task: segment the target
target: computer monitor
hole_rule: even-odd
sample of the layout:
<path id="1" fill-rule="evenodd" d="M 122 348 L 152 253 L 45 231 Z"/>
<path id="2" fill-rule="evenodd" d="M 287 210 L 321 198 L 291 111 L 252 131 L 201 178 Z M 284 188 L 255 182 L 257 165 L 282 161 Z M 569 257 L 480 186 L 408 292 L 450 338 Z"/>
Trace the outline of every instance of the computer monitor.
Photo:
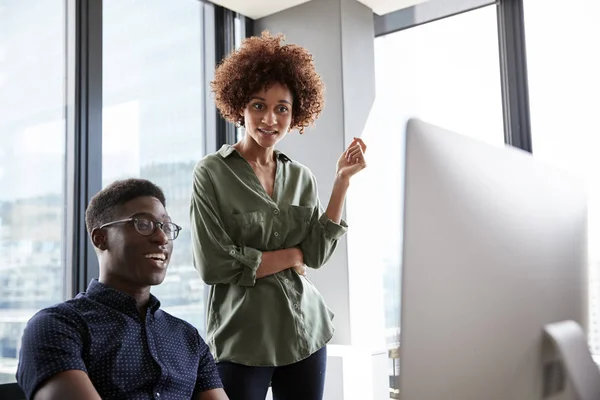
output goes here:
<path id="1" fill-rule="evenodd" d="M 416 120 L 410 120 L 407 125 L 406 146 L 404 237 L 401 296 L 400 400 L 542 400 L 544 358 L 547 357 L 543 329 L 546 324 L 570 319 L 587 327 L 587 202 L 582 182 L 574 177 L 535 160 L 529 153 L 510 147 L 495 147 Z"/>

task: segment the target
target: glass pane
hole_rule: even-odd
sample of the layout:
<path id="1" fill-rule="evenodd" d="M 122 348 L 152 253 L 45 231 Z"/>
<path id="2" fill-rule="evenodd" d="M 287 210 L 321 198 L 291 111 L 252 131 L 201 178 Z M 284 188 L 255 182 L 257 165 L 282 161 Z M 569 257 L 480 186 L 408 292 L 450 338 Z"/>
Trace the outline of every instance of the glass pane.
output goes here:
<path id="1" fill-rule="evenodd" d="M 25 2 L 0 0 L 0 188 L 0 251 L 4 258 L 0 266 L 0 384 L 14 382 L 22 333 L 26 323 L 37 310 L 65 300 L 63 245 L 64 241 L 64 182 L 66 125 L 65 120 L 65 5 L 63 0 L 33 0 Z"/>
<path id="2" fill-rule="evenodd" d="M 596 49 L 600 48 L 600 3 L 595 0 L 573 0 L 567 4 L 557 0 L 538 1 L 528 0 L 524 2 L 527 55 L 533 153 L 536 157 L 577 173 L 586 179 L 589 198 L 588 210 L 590 285 L 590 343 L 592 351 L 596 356 L 600 356 L 600 158 L 597 153 L 600 148 L 600 124 L 595 116 L 600 106 L 600 58 Z"/>
<path id="3" fill-rule="evenodd" d="M 368 345 L 387 346 L 390 350 L 390 390 L 397 390 L 397 349 L 400 339 L 400 297 L 403 215 L 404 144 L 405 124 L 409 117 L 418 117 L 426 121 L 494 145 L 504 146 L 503 119 L 498 47 L 496 6 L 491 6 L 381 37 L 375 39 L 375 60 L 376 98 L 362 136 L 368 145 L 369 167 L 353 186 L 348 206 L 353 228 L 349 234 L 349 258 L 351 265 L 356 262 L 356 272 L 361 275 L 361 288 L 366 284 L 368 293 L 361 293 L 360 307 L 365 308 L 365 315 L 372 323 L 362 322 L 353 328 L 353 337 L 364 338 Z M 364 276 L 365 264 L 375 277 Z M 364 307 L 365 297 L 371 305 Z M 383 315 L 376 314 L 379 309 L 384 309 Z"/>
<path id="4" fill-rule="evenodd" d="M 204 327 L 203 284 L 193 266 L 189 222 L 189 206 L 193 168 L 204 154 L 203 100 L 204 96 L 202 47 L 203 39 L 203 3 L 196 0 L 147 0 L 143 2 L 132 0 L 104 0 L 103 29 L 103 187 L 115 180 L 130 177 L 141 177 L 151 180 L 164 190 L 170 215 L 183 229 L 174 243 L 174 251 L 165 281 L 152 290 L 167 311 L 193 324 L 202 334 Z"/>

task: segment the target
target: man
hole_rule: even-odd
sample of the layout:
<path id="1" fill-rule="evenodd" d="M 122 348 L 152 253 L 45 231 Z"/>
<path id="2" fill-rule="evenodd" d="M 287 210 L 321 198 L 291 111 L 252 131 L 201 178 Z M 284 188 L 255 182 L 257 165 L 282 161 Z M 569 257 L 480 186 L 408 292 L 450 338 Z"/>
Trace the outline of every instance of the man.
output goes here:
<path id="1" fill-rule="evenodd" d="M 159 301 L 150 292 L 150 287 L 163 282 L 172 252 L 173 244 L 181 228 L 170 220 L 165 208 L 165 198 L 161 189 L 149 181 L 140 179 L 130 179 L 115 182 L 93 197 L 86 211 L 86 226 L 99 260 L 100 277 L 91 281 L 86 292 L 78 294 L 76 298 L 40 311 L 29 321 L 24 333 L 17 374 L 17 381 L 29 399 L 39 400 L 70 399 L 171 399 L 222 400 L 227 399 L 212 357 L 206 344 L 193 326 L 161 310 Z"/>

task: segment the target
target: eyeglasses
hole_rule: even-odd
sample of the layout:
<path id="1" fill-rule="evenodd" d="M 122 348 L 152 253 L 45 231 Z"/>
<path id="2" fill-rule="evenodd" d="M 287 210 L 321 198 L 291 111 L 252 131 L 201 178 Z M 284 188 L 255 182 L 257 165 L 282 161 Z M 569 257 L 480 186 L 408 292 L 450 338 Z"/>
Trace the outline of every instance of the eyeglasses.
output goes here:
<path id="1" fill-rule="evenodd" d="M 171 222 L 161 222 L 146 218 L 140 217 L 131 218 L 110 222 L 102 225 L 99 229 L 102 229 L 106 227 L 120 223 L 124 223 L 133 222 L 136 231 L 143 236 L 152 236 L 158 227 L 162 230 L 170 241 L 175 240 L 178 236 L 182 228 L 176 224 Z"/>

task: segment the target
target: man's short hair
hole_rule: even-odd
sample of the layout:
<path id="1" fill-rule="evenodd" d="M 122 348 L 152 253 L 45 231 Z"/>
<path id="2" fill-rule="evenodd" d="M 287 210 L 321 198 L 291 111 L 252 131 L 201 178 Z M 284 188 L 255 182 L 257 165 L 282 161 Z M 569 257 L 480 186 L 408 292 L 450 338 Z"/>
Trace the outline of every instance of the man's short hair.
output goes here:
<path id="1" fill-rule="evenodd" d="M 85 220 L 88 233 L 91 234 L 92 230 L 99 227 L 104 224 L 112 221 L 115 216 L 117 207 L 126 203 L 136 198 L 149 196 L 158 199 L 166 208 L 166 200 L 162 189 L 153 183 L 145 179 L 129 178 L 131 179 L 119 180 L 114 182 L 93 196 L 86 210 Z"/>

